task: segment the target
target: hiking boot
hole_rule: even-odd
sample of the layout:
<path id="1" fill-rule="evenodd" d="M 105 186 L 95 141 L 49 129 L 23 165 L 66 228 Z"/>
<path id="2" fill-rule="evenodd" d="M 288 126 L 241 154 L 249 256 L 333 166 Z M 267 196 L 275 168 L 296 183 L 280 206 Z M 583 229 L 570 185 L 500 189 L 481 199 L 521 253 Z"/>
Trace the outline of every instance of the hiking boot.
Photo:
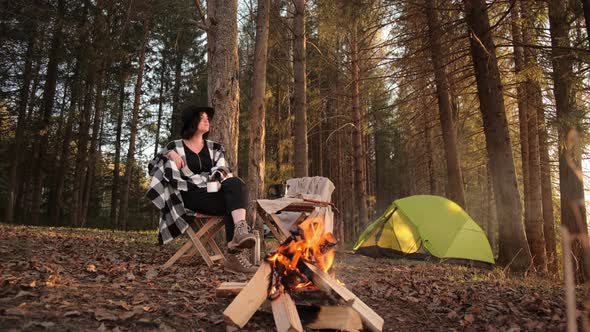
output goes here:
<path id="1" fill-rule="evenodd" d="M 248 258 L 243 252 L 239 252 L 233 253 L 227 252 L 225 255 L 224 270 L 228 272 L 237 273 L 242 273 L 251 274 L 257 272 L 257 267 L 251 264 L 250 260 Z"/>
<path id="2" fill-rule="evenodd" d="M 235 226 L 234 235 L 232 240 L 227 244 L 229 249 L 239 249 L 252 248 L 256 243 L 256 237 L 249 231 L 251 230 L 246 221 L 243 220 L 238 222 Z"/>

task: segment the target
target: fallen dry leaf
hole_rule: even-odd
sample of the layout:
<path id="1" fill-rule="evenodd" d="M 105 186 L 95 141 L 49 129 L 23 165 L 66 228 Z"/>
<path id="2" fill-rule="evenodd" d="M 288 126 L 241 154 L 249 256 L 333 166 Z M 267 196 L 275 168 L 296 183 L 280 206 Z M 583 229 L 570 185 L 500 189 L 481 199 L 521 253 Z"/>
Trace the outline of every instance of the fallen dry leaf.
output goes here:
<path id="1" fill-rule="evenodd" d="M 146 274 L 146 278 L 148 279 L 152 279 L 158 276 L 158 271 L 155 269 L 149 269 Z"/>
<path id="2" fill-rule="evenodd" d="M 40 326 L 45 328 L 48 329 L 55 327 L 56 324 L 52 322 L 47 322 L 31 321 L 24 325 L 24 328 L 27 329 L 37 326 Z"/>
<path id="3" fill-rule="evenodd" d="M 118 316 L 120 320 L 126 320 L 131 318 L 136 315 L 136 312 L 132 311 L 128 311 L 130 312 L 125 312 L 121 314 Z"/>
<path id="4" fill-rule="evenodd" d="M 25 296 L 34 296 L 35 294 L 31 292 L 26 291 L 22 291 L 22 290 L 14 297 L 17 298 Z"/>
<path id="5" fill-rule="evenodd" d="M 157 307 L 150 305 L 146 305 L 148 306 L 143 306 L 142 309 L 146 312 L 152 312 L 158 309 L 157 308 Z"/>
<path id="6" fill-rule="evenodd" d="M 19 306 L 20 307 L 15 307 L 9 308 L 4 311 L 5 314 L 8 315 L 24 316 L 26 313 L 23 309 L 23 308 Z"/>
<path id="7" fill-rule="evenodd" d="M 128 311 L 132 310 L 131 309 L 130 305 L 123 301 L 121 301 L 120 303 L 119 301 L 119 306 L 120 306 L 124 309 Z"/>
<path id="8" fill-rule="evenodd" d="M 79 316 L 82 314 L 78 311 L 68 311 L 64 313 L 64 316 L 67 317 Z"/>
<path id="9" fill-rule="evenodd" d="M 94 311 L 94 315 L 96 320 L 100 321 L 107 320 L 116 320 L 117 318 L 114 314 L 107 311 L 103 309 L 99 308 Z"/>

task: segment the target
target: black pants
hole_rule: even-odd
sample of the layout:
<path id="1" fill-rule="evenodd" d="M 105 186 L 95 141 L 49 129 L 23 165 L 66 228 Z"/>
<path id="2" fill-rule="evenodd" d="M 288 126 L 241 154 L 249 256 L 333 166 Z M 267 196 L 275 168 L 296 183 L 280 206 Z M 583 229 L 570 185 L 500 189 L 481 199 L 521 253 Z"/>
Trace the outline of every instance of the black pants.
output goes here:
<path id="1" fill-rule="evenodd" d="M 239 177 L 231 177 L 222 182 L 221 188 L 218 192 L 208 193 L 205 187 L 181 193 L 185 206 L 190 210 L 209 215 L 224 216 L 224 220 L 226 233 L 226 239 L 228 242 L 232 240 L 234 233 L 234 222 L 230 212 L 241 208 L 246 209 L 248 200 L 247 199 L 248 192 L 245 184 Z"/>

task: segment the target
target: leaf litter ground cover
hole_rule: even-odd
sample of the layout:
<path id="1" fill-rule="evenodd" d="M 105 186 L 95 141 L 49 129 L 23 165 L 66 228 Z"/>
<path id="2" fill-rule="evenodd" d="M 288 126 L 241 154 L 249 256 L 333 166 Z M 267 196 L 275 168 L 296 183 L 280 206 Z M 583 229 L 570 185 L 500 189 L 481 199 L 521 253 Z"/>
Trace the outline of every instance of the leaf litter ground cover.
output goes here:
<path id="1" fill-rule="evenodd" d="M 0 330 L 88 330 L 111 331 L 139 330 L 182 331 L 226 331 L 222 313 L 232 299 L 215 297 L 216 286 L 227 281 L 247 281 L 247 276 L 225 273 L 219 265 L 210 270 L 199 257 L 181 260 L 164 272 L 158 269 L 176 250 L 181 243 L 157 247 L 155 233 L 122 232 L 102 230 L 32 227 L 0 225 Z M 561 282 L 533 277 L 505 277 L 499 269 L 492 271 L 406 260 L 377 259 L 337 252 L 334 266 L 338 279 L 385 319 L 385 331 L 417 330 L 422 331 L 442 330 L 515 331 L 537 330 L 542 331 L 565 330 L 565 313 Z M 250 331 L 274 330 L 274 321 L 269 306 L 257 312 L 245 328 Z"/>

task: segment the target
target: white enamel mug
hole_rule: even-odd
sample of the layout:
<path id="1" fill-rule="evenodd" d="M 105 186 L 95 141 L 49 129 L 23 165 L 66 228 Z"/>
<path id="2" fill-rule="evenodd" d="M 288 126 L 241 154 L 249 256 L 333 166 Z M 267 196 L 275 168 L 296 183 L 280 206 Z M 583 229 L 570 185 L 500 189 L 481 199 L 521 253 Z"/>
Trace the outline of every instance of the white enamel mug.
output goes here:
<path id="1" fill-rule="evenodd" d="M 214 192 L 218 192 L 218 182 L 207 182 L 207 192 L 212 193 Z"/>

